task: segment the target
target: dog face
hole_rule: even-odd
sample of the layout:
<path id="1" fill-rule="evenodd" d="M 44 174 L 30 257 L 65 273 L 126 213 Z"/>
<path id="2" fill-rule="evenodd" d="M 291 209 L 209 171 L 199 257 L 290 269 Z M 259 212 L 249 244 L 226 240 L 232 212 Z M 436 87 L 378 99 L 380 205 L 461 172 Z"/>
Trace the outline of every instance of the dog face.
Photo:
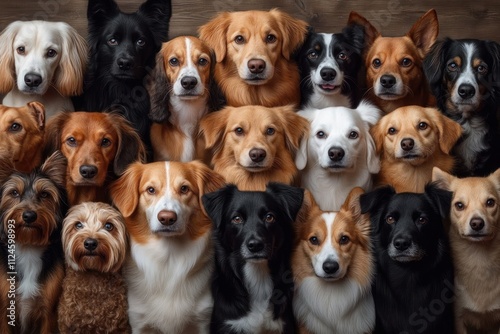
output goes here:
<path id="1" fill-rule="evenodd" d="M 486 177 L 476 177 L 458 178 L 439 169 L 440 168 L 434 167 L 432 180 L 437 182 L 439 186 L 454 193 L 453 194 L 450 216 L 452 226 L 458 233 L 460 237 L 472 242 L 489 241 L 496 238 L 500 224 L 500 169 Z"/>
<path id="2" fill-rule="evenodd" d="M 356 110 L 343 107 L 333 107 L 322 109 L 309 109 L 298 111 L 300 115 L 311 121 L 309 138 L 303 140 L 296 158 L 296 164 L 299 169 L 304 169 L 308 161 L 313 166 L 317 165 L 334 173 L 347 172 L 363 166 L 360 159 L 366 163 L 371 173 L 378 173 L 380 162 L 375 149 L 375 145 L 369 132 L 370 126 L 376 123 L 380 116 L 380 110 L 369 104 L 362 102 Z"/>
<path id="3" fill-rule="evenodd" d="M 103 186 L 109 171 L 111 167 L 115 175 L 121 174 L 127 165 L 136 160 L 144 160 L 145 150 L 139 137 L 124 118 L 117 114 L 96 112 L 71 112 L 58 114 L 48 123 L 46 133 L 46 144 L 49 150 L 55 150 L 60 149 L 68 161 L 68 183 L 77 186 Z"/>
<path id="4" fill-rule="evenodd" d="M 443 246 L 442 242 L 444 235 L 443 219 L 448 215 L 451 202 L 451 192 L 440 189 L 434 185 L 427 185 L 423 194 L 417 193 L 402 193 L 396 194 L 392 187 L 383 187 L 360 196 L 361 212 L 370 214 L 374 233 L 378 241 L 381 252 L 385 252 L 390 259 L 402 263 L 415 262 L 428 260 L 433 262 L 435 254 L 438 254 L 438 249 Z"/>
<path id="5" fill-rule="evenodd" d="M 85 39 L 78 34 L 76 30 L 67 24 L 62 22 L 30 21 L 26 22 L 14 21 L 0 34 L 0 48 L 4 50 L 0 56 L 0 75 L 3 79 L 0 83 L 0 93 L 8 93 L 16 84 L 19 91 L 28 94 L 44 95 L 50 87 L 54 86 L 60 95 L 69 96 L 81 94 L 83 87 L 83 77 L 87 62 L 88 49 Z"/>
<path id="6" fill-rule="evenodd" d="M 441 150 L 444 154 L 448 154 L 455 143 L 459 138 L 462 132 L 460 125 L 440 113 L 437 109 L 431 108 L 425 108 L 417 106 L 408 106 L 399 108 L 381 118 L 380 120 L 371 130 L 378 152 L 383 152 L 385 157 L 390 160 L 404 161 L 412 165 L 420 165 L 432 157 L 436 150 Z"/>
<path id="7" fill-rule="evenodd" d="M 60 152 L 56 152 L 46 160 L 42 166 L 28 174 L 15 172 L 5 179 L 1 188 L 0 213 L 2 224 L 2 238 L 4 238 L 6 231 L 12 229 L 9 225 L 14 224 L 14 230 L 17 243 L 24 245 L 43 246 L 49 245 L 55 236 L 54 232 L 58 230 L 66 212 L 66 193 L 64 189 L 65 184 L 66 160 Z"/>
<path id="8" fill-rule="evenodd" d="M 67 264 L 76 271 L 96 270 L 102 272 L 117 272 L 121 267 L 125 259 L 127 251 L 127 235 L 123 218 L 119 211 L 107 204 L 99 202 L 87 202 L 72 207 L 63 222 L 62 237 L 63 247 Z"/>
<path id="9" fill-rule="evenodd" d="M 259 11 L 225 12 L 220 14 L 208 23 L 199 28 L 200 38 L 208 44 L 215 52 L 217 62 L 228 62 L 233 66 L 242 80 L 251 85 L 262 85 L 272 79 L 275 73 L 275 68 L 278 61 L 289 60 L 291 54 L 305 39 L 306 25 L 304 21 L 298 20 L 278 10 L 274 9 L 268 12 Z"/>
<path id="10" fill-rule="evenodd" d="M 204 234 L 210 229 L 208 225 L 200 224 L 202 212 L 201 196 L 207 192 L 214 191 L 225 184 L 223 178 L 200 162 L 194 161 L 189 163 L 173 162 L 158 162 L 147 164 L 135 163 L 130 166 L 111 188 L 111 194 L 113 201 L 125 218 L 135 218 L 140 217 L 136 223 L 127 225 L 131 237 L 137 242 L 144 243 L 153 238 L 160 238 L 184 235 L 194 239 Z"/>
<path id="11" fill-rule="evenodd" d="M 216 242 L 230 254 L 234 254 L 235 258 L 245 262 L 257 262 L 283 258 L 284 251 L 283 244 L 289 244 L 292 236 L 292 224 L 302 204 L 303 194 L 302 189 L 275 183 L 269 183 L 265 191 L 256 191 L 248 192 L 240 191 L 232 184 L 215 192 L 203 195 L 203 203 L 207 213 L 214 223 Z"/>
<path id="12" fill-rule="evenodd" d="M 435 43 L 424 62 L 427 76 L 432 90 L 438 99 L 439 107 L 454 117 L 468 119 L 483 107 L 484 102 L 496 94 L 497 88 L 495 83 L 499 75 L 498 70 L 499 65 L 500 45 L 494 42 L 478 40 L 458 40 L 447 39 Z"/>

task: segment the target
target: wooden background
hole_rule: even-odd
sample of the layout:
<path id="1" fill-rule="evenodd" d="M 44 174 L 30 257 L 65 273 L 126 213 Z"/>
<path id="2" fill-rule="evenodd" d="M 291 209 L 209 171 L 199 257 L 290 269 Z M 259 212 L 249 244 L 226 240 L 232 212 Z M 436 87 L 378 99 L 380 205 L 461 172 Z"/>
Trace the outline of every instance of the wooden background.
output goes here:
<path id="1" fill-rule="evenodd" d="M 356 1 L 340 0 L 263 0 L 246 1 L 242 0 L 173 0 L 173 14 L 170 24 L 170 37 L 187 34 L 196 34 L 197 27 L 207 21 L 219 11 L 279 8 L 306 21 L 318 31 L 329 32 L 339 32 L 345 24 L 351 10 L 357 11 L 371 21 L 386 36 L 404 35 L 418 18 L 430 8 L 436 8 L 440 24 L 440 37 L 489 39 L 500 41 L 500 1 L 496 0 L 390 0 L 386 1 L 374 0 L 360 0 Z M 0 0 L 0 29 L 5 28 L 11 21 L 40 19 L 52 21 L 64 21 L 72 25 L 85 37 L 87 27 L 86 12 L 87 0 Z M 136 11 L 142 0 L 117 0 L 123 11 Z"/>

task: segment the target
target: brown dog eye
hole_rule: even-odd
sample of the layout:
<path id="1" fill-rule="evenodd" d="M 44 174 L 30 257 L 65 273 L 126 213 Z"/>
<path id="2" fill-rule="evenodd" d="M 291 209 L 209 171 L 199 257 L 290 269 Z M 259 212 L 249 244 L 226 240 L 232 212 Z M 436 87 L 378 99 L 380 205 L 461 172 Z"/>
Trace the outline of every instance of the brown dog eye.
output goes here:
<path id="1" fill-rule="evenodd" d="M 428 124 L 424 122 L 420 122 L 418 126 L 420 130 L 424 130 L 428 128 Z"/>
<path id="2" fill-rule="evenodd" d="M 109 39 L 107 43 L 109 44 L 107 45 L 114 46 L 118 45 L 118 43 L 117 39 L 113 38 L 112 38 L 110 39 Z"/>
<path id="3" fill-rule="evenodd" d="M 115 226 L 111 223 L 107 222 L 104 226 L 104 228 L 108 231 L 112 231 L 114 227 Z"/>
<path id="4" fill-rule="evenodd" d="M 275 218 L 274 215 L 273 215 L 269 213 L 269 214 L 266 215 L 265 220 L 266 223 L 273 223 L 275 222 Z"/>
<path id="5" fill-rule="evenodd" d="M 169 61 L 169 64 L 172 66 L 177 66 L 179 65 L 179 61 L 178 59 L 174 57 L 175 58 L 171 58 Z"/>
<path id="6" fill-rule="evenodd" d="M 18 54 L 23 55 L 25 54 L 25 47 L 23 46 L 21 46 L 16 49 L 16 50 Z"/>
<path id="7" fill-rule="evenodd" d="M 464 210 L 465 207 L 463 203 L 461 202 L 457 202 L 453 205 L 455 206 L 456 210 L 460 211 Z"/>
<path id="8" fill-rule="evenodd" d="M 349 243 L 350 239 L 349 237 L 344 235 L 343 237 L 342 235 L 339 241 L 340 246 L 341 245 L 345 245 L 345 244 Z"/>
<path id="9" fill-rule="evenodd" d="M 274 135 L 275 133 L 275 129 L 273 128 L 269 128 L 266 130 L 266 134 L 269 135 Z"/>
<path id="10" fill-rule="evenodd" d="M 450 62 L 447 66 L 447 69 L 452 72 L 457 71 L 459 69 L 458 65 L 454 62 Z"/>
<path id="11" fill-rule="evenodd" d="M 387 216 L 386 218 L 386 222 L 389 224 L 393 224 L 397 221 L 396 220 L 393 216 Z"/>
<path id="12" fill-rule="evenodd" d="M 13 190 L 10 194 L 12 197 L 16 198 L 20 196 L 19 192 L 17 190 Z"/>
<path id="13" fill-rule="evenodd" d="M 236 44 L 243 44 L 245 41 L 244 37 L 241 35 L 237 35 L 234 40 Z"/>
<path id="14" fill-rule="evenodd" d="M 189 187 L 185 185 L 184 185 L 180 187 L 180 193 L 185 194 L 189 192 Z"/>
<path id="15" fill-rule="evenodd" d="M 351 131 L 348 138 L 351 139 L 357 139 L 359 136 L 359 134 L 355 131 Z"/>
<path id="16" fill-rule="evenodd" d="M 320 139 L 322 139 L 326 138 L 326 134 L 322 131 L 318 131 L 316 134 L 316 137 Z"/>
<path id="17" fill-rule="evenodd" d="M 236 224 L 240 224 L 243 223 L 243 219 L 239 216 L 234 216 L 236 217 L 233 217 L 231 221 L 232 221 L 232 223 Z"/>
<path id="18" fill-rule="evenodd" d="M 56 56 L 57 54 L 58 53 L 54 50 L 53 49 L 49 49 L 47 52 L 47 56 L 48 58 L 52 58 Z"/>
<path id="19" fill-rule="evenodd" d="M 388 133 L 389 135 L 393 135 L 396 134 L 397 130 L 393 127 L 392 127 L 388 129 Z"/>
<path id="20" fill-rule="evenodd" d="M 104 147 L 109 147 L 111 145 L 111 141 L 109 139 L 105 138 L 103 138 L 101 142 L 101 146 Z"/>
<path id="21" fill-rule="evenodd" d="M 201 66 L 206 66 L 208 64 L 208 60 L 205 58 L 201 58 L 198 60 L 198 64 Z"/>
<path id="22" fill-rule="evenodd" d="M 308 59 L 317 59 L 318 57 L 318 53 L 314 51 L 311 52 L 307 54 Z"/>
<path id="23" fill-rule="evenodd" d="M 268 36 L 267 34 L 266 41 L 267 43 L 271 44 L 276 42 L 277 41 L 277 37 L 275 35 L 271 34 L 269 34 Z"/>
<path id="24" fill-rule="evenodd" d="M 153 195 L 154 193 L 155 195 L 155 188 L 153 187 L 148 187 L 147 190 L 148 193 Z"/>
<path id="25" fill-rule="evenodd" d="M 244 130 L 240 127 L 239 127 L 235 129 L 235 133 L 239 136 L 243 135 L 244 134 Z"/>
<path id="26" fill-rule="evenodd" d="M 309 242 L 313 245 L 319 245 L 320 243 L 319 239 L 315 236 L 309 238 Z"/>
<path id="27" fill-rule="evenodd" d="M 494 207 L 496 203 L 495 200 L 490 198 L 490 199 L 487 200 L 486 205 L 488 207 Z"/>
<path id="28" fill-rule="evenodd" d="M 14 123 L 9 127 L 9 131 L 13 132 L 17 132 L 21 130 L 22 128 L 22 126 L 18 123 Z"/>
<path id="29" fill-rule="evenodd" d="M 424 225 L 428 223 L 428 219 L 425 217 L 419 217 L 418 219 L 418 223 L 422 225 Z"/>
<path id="30" fill-rule="evenodd" d="M 408 58 L 403 58 L 403 59 L 401 63 L 402 66 L 404 67 L 408 67 L 412 65 L 412 60 Z"/>
<path id="31" fill-rule="evenodd" d="M 380 59 L 377 58 L 372 61 L 372 66 L 375 68 L 379 68 L 381 65 L 382 64 Z"/>
<path id="32" fill-rule="evenodd" d="M 487 67 L 482 65 L 479 65 L 477 68 L 478 73 L 483 75 L 487 73 Z"/>
<path id="33" fill-rule="evenodd" d="M 66 141 L 66 143 L 70 146 L 75 147 L 77 144 L 77 142 L 75 138 L 73 137 L 69 137 Z"/>
<path id="34" fill-rule="evenodd" d="M 83 224 L 80 222 L 76 222 L 75 225 L 75 229 L 76 229 L 78 230 L 83 228 Z"/>
<path id="35" fill-rule="evenodd" d="M 344 61 L 345 60 L 347 59 L 347 55 L 343 52 L 342 52 L 338 54 L 337 58 Z"/>

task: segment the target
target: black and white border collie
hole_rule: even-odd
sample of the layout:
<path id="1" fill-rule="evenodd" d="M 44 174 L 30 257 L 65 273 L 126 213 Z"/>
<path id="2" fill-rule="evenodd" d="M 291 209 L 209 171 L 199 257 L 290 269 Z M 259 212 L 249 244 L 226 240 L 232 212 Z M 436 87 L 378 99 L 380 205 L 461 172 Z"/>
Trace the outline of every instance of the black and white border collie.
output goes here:
<path id="1" fill-rule="evenodd" d="M 424 67 L 432 92 L 436 96 L 438 108 L 446 115 L 461 124 L 463 131 L 462 137 L 455 146 L 453 152 L 458 159 L 456 174 L 460 176 L 486 176 L 500 167 L 500 138 L 498 122 L 498 100 L 500 96 L 500 45 L 496 42 L 473 39 L 464 39 L 456 40 L 447 38 L 434 44 L 424 61 Z"/>
<path id="2" fill-rule="evenodd" d="M 362 26 L 350 25 L 343 29 L 342 33 L 316 33 L 311 30 L 298 55 L 299 66 L 301 74 L 301 108 L 309 107 L 320 109 L 335 106 L 341 106 L 353 108 L 357 105 L 358 93 L 361 89 L 358 78 L 359 71 L 362 67 L 362 54 L 364 43 L 364 32 Z"/>

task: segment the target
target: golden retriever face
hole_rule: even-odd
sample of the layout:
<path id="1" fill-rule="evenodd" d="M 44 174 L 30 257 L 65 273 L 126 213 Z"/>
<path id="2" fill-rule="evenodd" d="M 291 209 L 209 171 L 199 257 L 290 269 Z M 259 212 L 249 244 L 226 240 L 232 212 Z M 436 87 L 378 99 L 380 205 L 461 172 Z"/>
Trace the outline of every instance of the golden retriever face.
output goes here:
<path id="1" fill-rule="evenodd" d="M 440 150 L 444 154 L 448 154 L 451 149 L 461 134 L 461 128 L 459 124 L 441 114 L 437 109 L 413 106 L 399 108 L 384 116 L 371 130 L 372 135 L 375 141 L 378 153 L 383 151 L 386 158 L 390 160 L 404 161 L 415 166 L 420 165 L 433 156 L 436 150 Z"/>

